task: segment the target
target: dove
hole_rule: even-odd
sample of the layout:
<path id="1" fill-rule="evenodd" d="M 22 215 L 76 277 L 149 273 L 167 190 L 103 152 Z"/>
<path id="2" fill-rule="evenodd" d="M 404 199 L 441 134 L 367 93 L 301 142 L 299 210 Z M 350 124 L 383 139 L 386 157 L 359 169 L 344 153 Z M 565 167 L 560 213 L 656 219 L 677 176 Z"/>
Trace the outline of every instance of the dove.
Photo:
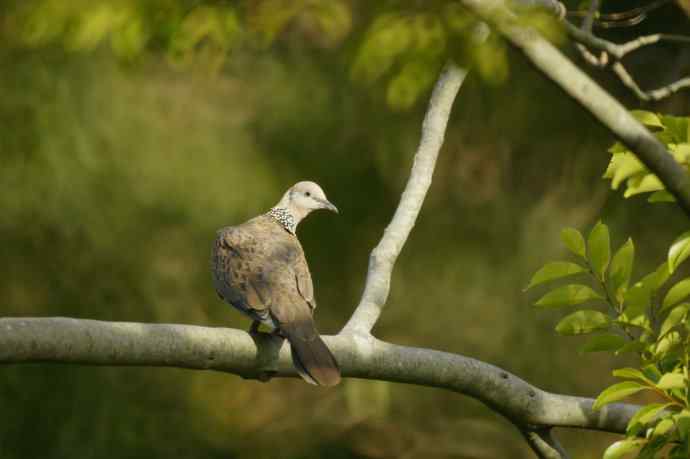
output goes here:
<path id="1" fill-rule="evenodd" d="M 304 252 L 296 234 L 298 224 L 313 211 L 323 209 L 338 213 L 338 209 L 329 201 L 319 185 L 309 181 L 302 181 L 288 189 L 277 204 L 266 213 L 253 218 L 239 225 L 226 227 L 218 230 L 213 249 L 211 264 L 215 289 L 220 298 L 252 319 L 250 333 L 258 333 L 261 323 L 290 342 L 293 363 L 299 375 L 309 383 L 321 386 L 333 386 L 340 382 L 340 371 L 337 361 L 318 333 L 313 317 L 316 306 L 311 276 Z"/>

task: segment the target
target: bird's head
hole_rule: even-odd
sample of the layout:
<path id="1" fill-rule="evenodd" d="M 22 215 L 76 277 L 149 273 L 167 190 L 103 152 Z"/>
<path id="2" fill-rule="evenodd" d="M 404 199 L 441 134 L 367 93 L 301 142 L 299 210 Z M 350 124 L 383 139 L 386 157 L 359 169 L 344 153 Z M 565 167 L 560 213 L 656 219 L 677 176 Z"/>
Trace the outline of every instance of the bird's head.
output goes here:
<path id="1" fill-rule="evenodd" d="M 337 207 L 328 201 L 324 192 L 318 184 L 308 181 L 303 181 L 296 184 L 286 191 L 279 203 L 274 207 L 286 209 L 295 219 L 295 225 L 314 210 L 323 209 L 338 213 Z"/>

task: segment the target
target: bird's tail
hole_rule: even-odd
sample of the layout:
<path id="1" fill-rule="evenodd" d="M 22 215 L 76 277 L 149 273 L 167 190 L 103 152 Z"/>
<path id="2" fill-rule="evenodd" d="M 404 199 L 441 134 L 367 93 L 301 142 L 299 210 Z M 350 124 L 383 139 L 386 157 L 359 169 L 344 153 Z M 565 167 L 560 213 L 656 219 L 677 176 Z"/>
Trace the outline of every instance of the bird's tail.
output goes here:
<path id="1" fill-rule="evenodd" d="M 299 318 L 286 324 L 281 324 L 281 329 L 290 343 L 293 363 L 299 375 L 308 383 L 323 386 L 333 386 L 339 383 L 341 378 L 338 364 L 335 358 L 319 335 L 311 316 Z"/>

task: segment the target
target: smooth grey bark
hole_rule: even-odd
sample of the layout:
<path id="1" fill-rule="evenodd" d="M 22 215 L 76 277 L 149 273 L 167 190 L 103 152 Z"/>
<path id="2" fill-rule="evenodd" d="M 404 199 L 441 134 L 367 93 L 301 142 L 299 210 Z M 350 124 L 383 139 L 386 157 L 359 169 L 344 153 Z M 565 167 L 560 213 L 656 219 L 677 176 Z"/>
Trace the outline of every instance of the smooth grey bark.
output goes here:
<path id="1" fill-rule="evenodd" d="M 386 303 L 390 289 L 390 282 L 394 264 L 414 225 L 431 182 L 437 157 L 443 142 L 447 124 L 455 97 L 466 76 L 467 71 L 449 62 L 444 68 L 432 93 L 427 111 L 423 122 L 421 140 L 415 155 L 411 173 L 396 210 L 379 243 L 370 254 L 368 271 L 364 290 L 359 304 L 343 330 L 344 333 L 370 333 L 381 314 L 382 310 Z"/>
<path id="2" fill-rule="evenodd" d="M 553 436 L 551 428 L 537 428 L 533 429 L 522 429 L 521 432 L 528 443 L 540 459 L 568 459 L 569 455 L 567 453 Z"/>
<path id="3" fill-rule="evenodd" d="M 461 4 L 484 21 L 522 52 L 525 56 L 539 71 L 556 84 L 569 96 L 594 116 L 597 120 L 623 143 L 663 182 L 667 189 L 676 199 L 681 208 L 690 216 L 690 177 L 674 159 L 661 142 L 629 113 L 625 107 L 602 88 L 531 27 L 522 24 L 514 13 L 507 8 L 503 0 L 461 0 Z M 554 4 L 553 0 L 533 0 L 547 6 Z"/>
<path id="4" fill-rule="evenodd" d="M 273 376 L 297 377 L 292 363 L 289 347 L 279 338 L 269 335 L 254 337 L 241 330 L 170 324 L 153 324 L 101 321 L 55 317 L 51 318 L 0 318 L 0 363 L 13 364 L 38 362 L 98 365 L 149 366 L 213 370 L 235 374 L 248 379 L 265 380 Z M 379 340 L 370 335 L 356 333 L 323 337 L 341 366 L 343 376 L 387 381 L 443 388 L 479 399 L 492 409 L 502 414 L 521 429 L 533 430 L 538 427 L 571 427 L 622 433 L 638 406 L 625 404 L 611 404 L 596 412 L 592 410 L 593 399 L 549 393 L 500 368 L 478 360 L 447 352 L 396 345 Z"/>

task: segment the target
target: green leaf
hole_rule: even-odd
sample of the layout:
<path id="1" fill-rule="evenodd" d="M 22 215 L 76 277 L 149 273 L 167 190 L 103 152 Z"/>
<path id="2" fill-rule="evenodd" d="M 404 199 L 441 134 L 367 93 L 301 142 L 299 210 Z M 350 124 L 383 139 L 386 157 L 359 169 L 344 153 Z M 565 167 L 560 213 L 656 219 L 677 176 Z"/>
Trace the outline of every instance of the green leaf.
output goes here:
<path id="1" fill-rule="evenodd" d="M 662 191 L 657 191 L 651 194 L 648 199 L 648 202 L 652 203 L 671 202 L 675 202 L 675 198 L 669 192 L 665 190 L 660 190 Z"/>
<path id="2" fill-rule="evenodd" d="M 629 238 L 623 246 L 621 246 L 612 259 L 609 271 L 610 287 L 619 303 L 622 302 L 623 297 L 622 292 L 627 290 L 633 266 L 634 254 L 634 245 L 632 239 Z"/>
<path id="3" fill-rule="evenodd" d="M 631 319 L 643 314 L 651 302 L 651 287 L 642 281 L 633 285 L 624 295 L 624 305 L 625 303 L 624 311 L 627 316 Z"/>
<path id="4" fill-rule="evenodd" d="M 646 126 L 663 128 L 664 127 L 659 116 L 654 113 L 646 111 L 640 110 L 631 110 L 630 112 L 638 121 Z"/>
<path id="5" fill-rule="evenodd" d="M 687 164 L 690 160 L 690 143 L 681 143 L 679 144 L 673 144 L 669 145 L 669 149 L 673 157 L 680 163 Z"/>
<path id="6" fill-rule="evenodd" d="M 564 277 L 583 272 L 585 269 L 581 266 L 575 263 L 572 263 L 568 261 L 555 261 L 545 265 L 538 271 L 533 276 L 525 290 L 529 289 L 537 285 Z"/>
<path id="7" fill-rule="evenodd" d="M 627 187 L 623 197 L 628 198 L 635 195 L 643 193 L 659 191 L 665 189 L 663 184 L 654 174 L 649 174 L 645 175 L 639 175 L 630 178 L 627 183 Z"/>
<path id="8" fill-rule="evenodd" d="M 546 294 L 534 304 L 535 306 L 544 307 L 557 307 L 575 305 L 591 300 L 598 299 L 602 299 L 604 298 L 588 286 L 579 284 L 568 285 L 562 286 Z"/>
<path id="9" fill-rule="evenodd" d="M 684 303 L 672 309 L 664 321 L 660 329 L 660 337 L 662 337 L 669 331 L 684 320 L 690 307 L 690 304 Z"/>
<path id="10" fill-rule="evenodd" d="M 634 416 L 630 420 L 627 429 L 629 435 L 634 428 L 637 424 L 643 425 L 647 424 L 655 420 L 656 417 L 665 409 L 673 404 L 668 403 L 664 404 L 660 403 L 654 403 L 645 406 L 636 412 Z"/>
<path id="11" fill-rule="evenodd" d="M 554 280 L 582 272 L 584 271 L 584 268 L 577 264 L 569 262 L 553 262 L 547 264 L 544 266 L 534 274 L 529 284 L 525 290 L 542 283 Z"/>
<path id="12" fill-rule="evenodd" d="M 687 441 L 690 436 L 690 413 L 687 409 L 683 409 L 681 412 L 673 416 L 676 423 L 680 437 L 683 441 Z"/>
<path id="13" fill-rule="evenodd" d="M 583 237 L 579 231 L 573 228 L 566 228 L 561 231 L 561 238 L 563 242 L 570 251 L 576 255 L 585 258 L 585 242 Z"/>
<path id="14" fill-rule="evenodd" d="M 619 349 L 615 351 L 615 355 L 623 354 L 629 352 L 641 353 L 646 348 L 645 344 L 638 341 L 629 342 Z"/>
<path id="15" fill-rule="evenodd" d="M 591 333 L 592 331 L 604 329 L 608 328 L 610 322 L 608 317 L 604 314 L 598 311 L 592 310 L 582 310 L 573 313 L 563 318 L 556 326 L 556 330 L 559 334 L 566 335 L 573 335 Z"/>
<path id="16" fill-rule="evenodd" d="M 610 241 L 608 227 L 601 222 L 598 222 L 590 232 L 587 243 L 587 254 L 593 270 L 600 280 L 604 280 L 606 269 L 609 263 L 610 257 Z"/>
<path id="17" fill-rule="evenodd" d="M 668 267 L 668 262 L 664 262 L 653 272 L 647 275 L 641 280 L 637 282 L 628 290 L 624 293 L 624 302 L 625 306 L 624 311 L 627 316 L 632 319 L 644 313 L 647 307 L 649 307 L 651 300 L 651 295 L 663 285 L 670 275 Z"/>
<path id="18" fill-rule="evenodd" d="M 593 407 L 594 411 L 599 409 L 607 404 L 623 399 L 640 391 L 649 388 L 639 383 L 632 381 L 626 381 L 624 382 L 618 383 L 611 386 L 606 389 L 599 395 L 594 403 Z"/>
<path id="19" fill-rule="evenodd" d="M 667 281 L 671 274 L 668 263 L 669 262 L 665 261 L 652 273 L 649 274 L 642 279 L 642 282 L 648 285 L 652 291 L 658 290 Z"/>
<path id="20" fill-rule="evenodd" d="M 657 436 L 664 435 L 670 431 L 674 427 L 674 423 L 672 419 L 668 418 L 661 420 L 655 427 L 652 433 L 652 436 Z"/>
<path id="21" fill-rule="evenodd" d="M 688 142 L 689 124 L 689 119 L 686 117 L 679 117 L 666 115 L 660 116 L 660 118 L 664 126 L 669 137 L 667 143 L 681 143 Z"/>
<path id="22" fill-rule="evenodd" d="M 624 180 L 643 172 L 647 172 L 647 170 L 634 154 L 626 151 L 624 152 L 614 154 L 604 175 L 604 178 L 610 178 L 612 189 L 616 190 Z"/>
<path id="23" fill-rule="evenodd" d="M 633 452 L 637 451 L 644 446 L 647 440 L 626 438 L 626 439 L 617 441 L 608 447 L 604 453 L 603 459 L 619 459 Z"/>
<path id="24" fill-rule="evenodd" d="M 664 299 L 662 305 L 662 310 L 664 310 L 679 303 L 690 295 L 690 278 L 687 278 L 680 281 L 676 284 L 669 290 Z"/>
<path id="25" fill-rule="evenodd" d="M 686 387 L 686 383 L 685 376 L 679 373 L 665 373 L 657 384 L 658 389 L 668 390 L 673 389 L 681 389 Z"/>
<path id="26" fill-rule="evenodd" d="M 588 342 L 584 346 L 580 348 L 579 353 L 595 352 L 615 351 L 621 348 L 625 345 L 627 340 L 621 336 L 612 334 L 602 334 L 591 337 Z"/>
<path id="27" fill-rule="evenodd" d="M 660 380 L 662 374 L 654 363 L 651 363 L 641 368 L 642 371 L 647 378 L 655 384 Z"/>
<path id="28" fill-rule="evenodd" d="M 626 367 L 627 368 L 616 369 L 612 371 L 613 376 L 624 379 L 636 379 L 649 384 L 652 385 L 653 383 L 642 371 L 634 368 Z"/>
<path id="29" fill-rule="evenodd" d="M 678 266 L 686 259 L 690 256 L 690 231 L 684 233 L 674 241 L 669 250 L 668 255 L 669 273 L 673 273 Z"/>

